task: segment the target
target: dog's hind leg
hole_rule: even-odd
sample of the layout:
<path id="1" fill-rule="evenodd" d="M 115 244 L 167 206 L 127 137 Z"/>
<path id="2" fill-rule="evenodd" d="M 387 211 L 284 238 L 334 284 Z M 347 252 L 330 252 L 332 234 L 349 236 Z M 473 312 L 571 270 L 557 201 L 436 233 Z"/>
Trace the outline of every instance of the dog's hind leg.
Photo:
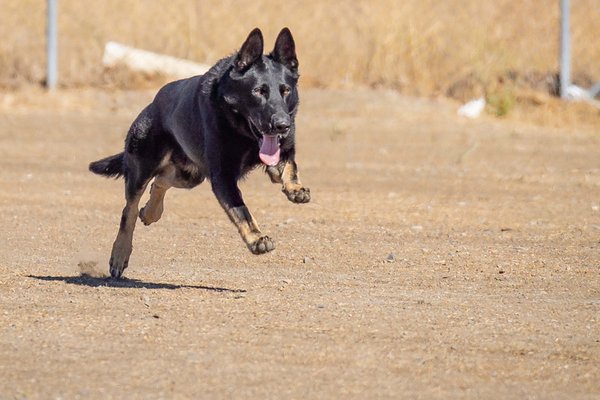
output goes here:
<path id="1" fill-rule="evenodd" d="M 149 182 L 156 173 L 165 154 L 162 146 L 156 140 L 156 132 L 152 132 L 152 115 L 150 105 L 139 115 L 132 125 L 127 135 L 123 164 L 123 168 L 125 183 L 125 190 L 126 204 L 123 210 L 118 233 L 113 246 L 110 261 L 110 273 L 112 277 L 119 278 L 127 267 L 132 250 L 133 234 L 139 211 L 139 202 Z"/>
<path id="2" fill-rule="evenodd" d="M 133 233 L 138 215 L 138 210 L 139 202 L 144 192 L 151 177 L 148 173 L 142 175 L 140 169 L 129 169 L 126 178 L 125 188 L 126 200 L 126 204 L 123 210 L 118 233 L 113 245 L 109 264 L 110 266 L 110 273 L 113 278 L 120 278 L 123 272 L 127 267 L 132 250 Z"/>
<path id="3" fill-rule="evenodd" d="M 161 164 L 160 169 L 151 186 L 149 199 L 145 206 L 140 210 L 139 216 L 142 222 L 146 225 L 156 222 L 161 218 L 163 211 L 164 198 L 167 191 L 171 187 L 191 189 L 204 181 L 205 177 L 198 167 L 186 159 L 184 163 L 181 155 L 175 157 L 178 164 L 172 163 L 171 153 L 167 153 Z"/>
<path id="4" fill-rule="evenodd" d="M 164 208 L 163 204 L 165 195 L 167 190 L 172 187 L 172 179 L 169 175 L 174 174 L 174 168 L 168 168 L 171 170 L 165 174 L 158 175 L 154 180 L 151 186 L 150 193 L 150 197 L 145 206 L 140 211 L 139 215 L 140 219 L 146 226 L 158 221 L 161 218 Z"/>

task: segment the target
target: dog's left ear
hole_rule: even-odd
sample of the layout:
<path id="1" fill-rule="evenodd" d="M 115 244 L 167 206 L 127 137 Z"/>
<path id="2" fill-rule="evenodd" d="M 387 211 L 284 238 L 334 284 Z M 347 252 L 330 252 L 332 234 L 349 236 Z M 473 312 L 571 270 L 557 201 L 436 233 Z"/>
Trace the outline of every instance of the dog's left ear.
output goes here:
<path id="1" fill-rule="evenodd" d="M 295 73 L 298 71 L 298 62 L 295 50 L 295 42 L 289 29 L 285 26 L 280 32 L 276 40 L 274 49 L 271 53 L 271 57 L 276 61 L 282 64 Z"/>

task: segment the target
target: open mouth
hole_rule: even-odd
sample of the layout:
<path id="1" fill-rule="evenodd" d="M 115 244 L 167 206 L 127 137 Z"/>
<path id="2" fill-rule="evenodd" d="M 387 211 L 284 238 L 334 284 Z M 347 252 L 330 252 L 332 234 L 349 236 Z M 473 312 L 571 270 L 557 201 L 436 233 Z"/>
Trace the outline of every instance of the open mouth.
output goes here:
<path id="1" fill-rule="evenodd" d="M 284 138 L 288 136 L 288 133 L 278 134 L 267 134 L 262 132 L 250 118 L 248 118 L 248 124 L 252 133 L 260 143 L 261 139 L 262 140 L 263 136 L 276 136 L 278 140 L 279 141 Z"/>
<path id="2" fill-rule="evenodd" d="M 251 118 L 248 118 L 247 120 L 250 130 L 257 139 L 258 140 L 260 140 L 261 139 L 263 135 L 260 130 L 254 123 Z"/>
<path id="3" fill-rule="evenodd" d="M 280 140 L 283 136 L 275 134 L 273 135 L 261 133 L 251 119 L 249 117 L 248 123 L 253 134 L 257 137 L 259 145 L 259 158 L 266 166 L 274 166 L 280 162 Z"/>

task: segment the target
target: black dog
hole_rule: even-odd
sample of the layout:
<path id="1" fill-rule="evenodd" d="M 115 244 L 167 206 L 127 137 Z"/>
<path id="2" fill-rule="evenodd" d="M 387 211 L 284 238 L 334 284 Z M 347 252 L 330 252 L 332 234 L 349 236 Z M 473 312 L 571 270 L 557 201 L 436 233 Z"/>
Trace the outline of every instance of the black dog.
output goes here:
<path id="1" fill-rule="evenodd" d="M 154 177 L 148 202 L 139 212 L 140 219 L 147 225 L 159 220 L 163 211 L 163 198 L 170 187 L 193 188 L 208 178 L 212 185 L 213 192 L 252 253 L 261 255 L 274 249 L 274 242 L 262 233 L 243 200 L 237 181 L 256 166 L 264 164 L 272 182 L 282 184 L 282 191 L 293 203 L 307 203 L 310 199 L 310 191 L 300 183 L 295 160 L 295 116 L 299 101 L 297 88 L 298 68 L 294 41 L 289 29 L 285 28 L 278 34 L 274 49 L 269 55 L 263 55 L 263 36 L 258 28 L 252 31 L 238 52 L 221 60 L 205 74 L 167 84 L 157 94 L 153 101 L 141 112 L 128 131 L 124 152 L 90 163 L 89 170 L 97 174 L 113 177 L 123 176 L 125 180 L 126 205 L 123 210 L 119 231 L 113 246 L 110 261 L 111 277 L 119 278 L 127 266 L 132 249 L 133 232 L 138 214 L 139 201 L 149 181 Z"/>

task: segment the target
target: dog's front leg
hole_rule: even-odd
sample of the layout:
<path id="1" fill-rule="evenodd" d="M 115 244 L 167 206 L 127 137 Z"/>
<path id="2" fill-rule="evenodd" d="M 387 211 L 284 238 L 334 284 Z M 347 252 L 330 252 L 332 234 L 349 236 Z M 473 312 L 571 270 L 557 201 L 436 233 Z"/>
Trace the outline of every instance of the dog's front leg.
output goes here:
<path id="1" fill-rule="evenodd" d="M 309 188 L 303 187 L 298 175 L 297 165 L 293 159 L 288 159 L 274 166 L 267 167 L 267 173 L 269 174 L 270 178 L 273 183 L 282 183 L 282 191 L 287 197 L 291 201 L 295 203 L 308 203 L 311 198 Z"/>
<path id="2" fill-rule="evenodd" d="M 271 251 L 275 248 L 274 243 L 271 238 L 262 234 L 256 221 L 243 201 L 241 193 L 234 178 L 223 176 L 213 176 L 211 180 L 213 192 L 230 219 L 236 226 L 242 238 L 252 253 L 257 254 L 262 254 Z"/>

